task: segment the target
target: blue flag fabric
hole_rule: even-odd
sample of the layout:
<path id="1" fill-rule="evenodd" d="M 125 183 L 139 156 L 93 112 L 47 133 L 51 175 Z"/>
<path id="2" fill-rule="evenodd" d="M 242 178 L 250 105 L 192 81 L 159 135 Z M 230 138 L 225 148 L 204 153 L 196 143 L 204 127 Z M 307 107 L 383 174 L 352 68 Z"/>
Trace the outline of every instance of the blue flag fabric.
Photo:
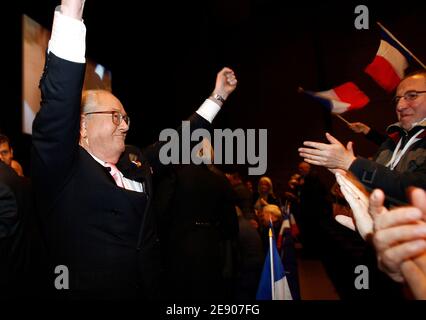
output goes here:
<path id="1" fill-rule="evenodd" d="M 286 276 L 289 287 L 293 300 L 300 300 L 301 298 L 300 293 L 300 289 L 298 271 L 298 265 L 296 255 L 296 251 L 293 237 L 290 229 L 285 229 L 283 237 L 284 238 L 281 251 L 281 254 Z"/>
<path id="2" fill-rule="evenodd" d="M 256 300 L 272 300 L 272 290 L 274 290 L 274 300 L 293 300 L 290 292 L 285 274 L 284 267 L 277 249 L 276 244 L 274 239 L 272 239 L 272 251 L 273 257 L 272 261 L 273 265 L 274 281 L 274 288 L 272 288 L 271 273 L 271 268 L 270 249 L 266 256 L 264 265 L 256 296 Z"/>

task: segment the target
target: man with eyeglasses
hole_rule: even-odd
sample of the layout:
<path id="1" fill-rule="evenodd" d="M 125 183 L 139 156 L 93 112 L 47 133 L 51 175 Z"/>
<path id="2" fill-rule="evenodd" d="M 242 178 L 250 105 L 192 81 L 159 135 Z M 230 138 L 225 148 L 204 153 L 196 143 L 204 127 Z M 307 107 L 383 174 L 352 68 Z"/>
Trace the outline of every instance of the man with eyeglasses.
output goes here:
<path id="1" fill-rule="evenodd" d="M 343 170 L 351 172 L 369 189 L 379 188 L 383 190 L 386 195 L 400 201 L 407 201 L 406 194 L 407 187 L 414 186 L 426 189 L 426 75 L 426 70 L 421 70 L 408 75 L 401 81 L 397 88 L 396 95 L 394 99 L 398 121 L 387 128 L 388 138 L 381 145 L 373 161 L 359 157 L 355 157 L 352 147 L 352 142 L 348 143 L 346 147 L 330 134 L 325 133 L 330 144 L 308 141 L 303 142 L 305 147 L 299 148 L 299 154 L 306 162 L 316 165 L 323 166 L 334 172 L 338 170 Z"/>
<path id="2" fill-rule="evenodd" d="M 50 252 L 52 279 L 51 285 L 54 293 L 71 293 L 72 297 L 157 299 L 160 294 L 161 272 L 159 242 L 157 234 L 156 218 L 150 204 L 153 197 L 151 174 L 163 169 L 158 157 L 161 143 L 154 144 L 143 154 L 138 148 L 125 146 L 126 135 L 129 129 L 130 121 L 121 102 L 110 92 L 102 90 L 89 90 L 82 93 L 85 64 L 85 26 L 82 21 L 84 0 L 62 0 L 61 6 L 56 9 L 45 68 L 40 83 L 42 95 L 41 108 L 34 121 L 33 128 L 32 170 L 37 206 L 43 225 L 43 231 Z M 218 73 L 214 92 L 190 118 L 192 129 L 201 128 L 209 129 L 211 122 L 228 96 L 236 87 L 237 81 L 232 69 L 224 68 Z"/>

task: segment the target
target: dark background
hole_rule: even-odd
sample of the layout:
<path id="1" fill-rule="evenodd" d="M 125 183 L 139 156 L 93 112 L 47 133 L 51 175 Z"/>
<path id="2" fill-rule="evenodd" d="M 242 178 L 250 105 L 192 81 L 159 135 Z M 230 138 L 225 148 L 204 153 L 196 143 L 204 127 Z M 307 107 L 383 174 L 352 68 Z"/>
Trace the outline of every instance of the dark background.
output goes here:
<path id="1" fill-rule="evenodd" d="M 342 121 L 333 116 L 315 101 L 297 93 L 298 86 L 315 91 L 326 90 L 348 81 L 354 81 L 372 100 L 363 110 L 349 112 L 342 115 L 350 121 L 362 121 L 382 131 L 391 123 L 396 121 L 394 109 L 390 102 L 392 96 L 381 89 L 363 70 L 373 59 L 379 46 L 379 30 L 375 23 L 379 21 L 421 60 L 426 62 L 426 1 L 420 2 L 407 1 L 395 3 L 349 2 L 328 2 L 314 3 L 261 0 L 174 1 L 117 1 L 87 0 L 84 17 L 87 28 L 87 56 L 111 69 L 113 91 L 121 100 L 133 121 L 127 143 L 144 146 L 156 140 L 162 128 L 176 127 L 197 108 L 213 90 L 216 73 L 224 66 L 234 68 L 240 84 L 214 122 L 215 128 L 268 128 L 268 169 L 266 175 L 272 177 L 277 191 L 281 193 L 300 159 L 297 150 L 304 140 L 324 140 L 324 132 L 329 131 L 343 142 L 354 141 L 356 154 L 367 156 L 373 155 L 376 147 L 362 136 L 352 133 Z M 24 170 L 29 173 L 30 136 L 21 134 L 21 14 L 25 13 L 49 29 L 51 28 L 54 7 L 61 1 L 38 1 L 25 1 L 17 10 L 7 14 L 7 22 L 3 28 L 5 81 L 0 126 L 0 130 L 11 137 L 15 150 L 15 158 L 24 165 Z M 354 28 L 355 8 L 359 3 L 369 7 L 370 30 L 358 30 Z M 247 167 L 221 167 L 226 170 L 238 169 L 247 175 Z M 321 168 L 320 173 L 331 182 L 331 175 Z M 249 177 L 256 183 L 259 177 Z"/>

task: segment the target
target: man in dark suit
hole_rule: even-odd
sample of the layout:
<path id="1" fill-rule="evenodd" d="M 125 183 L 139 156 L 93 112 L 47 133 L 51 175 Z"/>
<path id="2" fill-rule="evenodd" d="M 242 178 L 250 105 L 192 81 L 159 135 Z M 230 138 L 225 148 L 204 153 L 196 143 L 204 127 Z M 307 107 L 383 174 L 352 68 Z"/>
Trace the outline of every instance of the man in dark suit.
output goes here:
<path id="1" fill-rule="evenodd" d="M 30 235 L 29 223 L 32 212 L 32 200 L 29 181 L 22 177 L 18 176 L 14 170 L 4 162 L 0 161 L 0 298 L 3 294 L 8 297 L 14 296 L 22 287 L 28 279 L 28 269 L 29 269 L 27 252 Z"/>
<path id="2" fill-rule="evenodd" d="M 61 281 L 54 281 L 56 288 L 71 288 L 73 294 L 101 297 L 125 297 L 158 298 L 161 271 L 156 221 L 150 203 L 153 196 L 151 173 L 161 170 L 162 165 L 159 160 L 160 143 L 154 144 L 143 154 L 136 148 L 126 148 L 125 139 L 130 122 L 121 102 L 109 92 L 101 90 L 93 90 L 84 93 L 81 99 L 85 65 L 84 51 L 85 27 L 82 21 L 84 0 L 62 0 L 61 8 L 56 9 L 46 65 L 40 83 L 42 95 L 41 109 L 33 123 L 33 136 L 32 169 L 36 195 L 37 208 L 42 216 L 43 229 L 47 242 L 53 269 L 61 264 Z M 236 80 L 232 70 L 225 68 L 218 74 L 214 92 L 190 118 L 192 128 L 209 128 L 210 123 L 226 98 L 236 88 Z"/>

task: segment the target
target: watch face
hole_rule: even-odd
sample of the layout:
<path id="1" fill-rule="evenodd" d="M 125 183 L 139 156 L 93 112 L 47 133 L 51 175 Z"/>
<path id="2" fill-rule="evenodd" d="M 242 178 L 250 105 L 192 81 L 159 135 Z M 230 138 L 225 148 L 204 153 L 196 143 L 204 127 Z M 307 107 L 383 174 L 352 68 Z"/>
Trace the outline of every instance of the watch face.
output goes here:
<path id="1" fill-rule="evenodd" d="M 222 102 L 223 104 L 225 101 L 225 99 L 221 96 L 217 94 L 216 95 L 215 93 L 214 98 Z"/>

